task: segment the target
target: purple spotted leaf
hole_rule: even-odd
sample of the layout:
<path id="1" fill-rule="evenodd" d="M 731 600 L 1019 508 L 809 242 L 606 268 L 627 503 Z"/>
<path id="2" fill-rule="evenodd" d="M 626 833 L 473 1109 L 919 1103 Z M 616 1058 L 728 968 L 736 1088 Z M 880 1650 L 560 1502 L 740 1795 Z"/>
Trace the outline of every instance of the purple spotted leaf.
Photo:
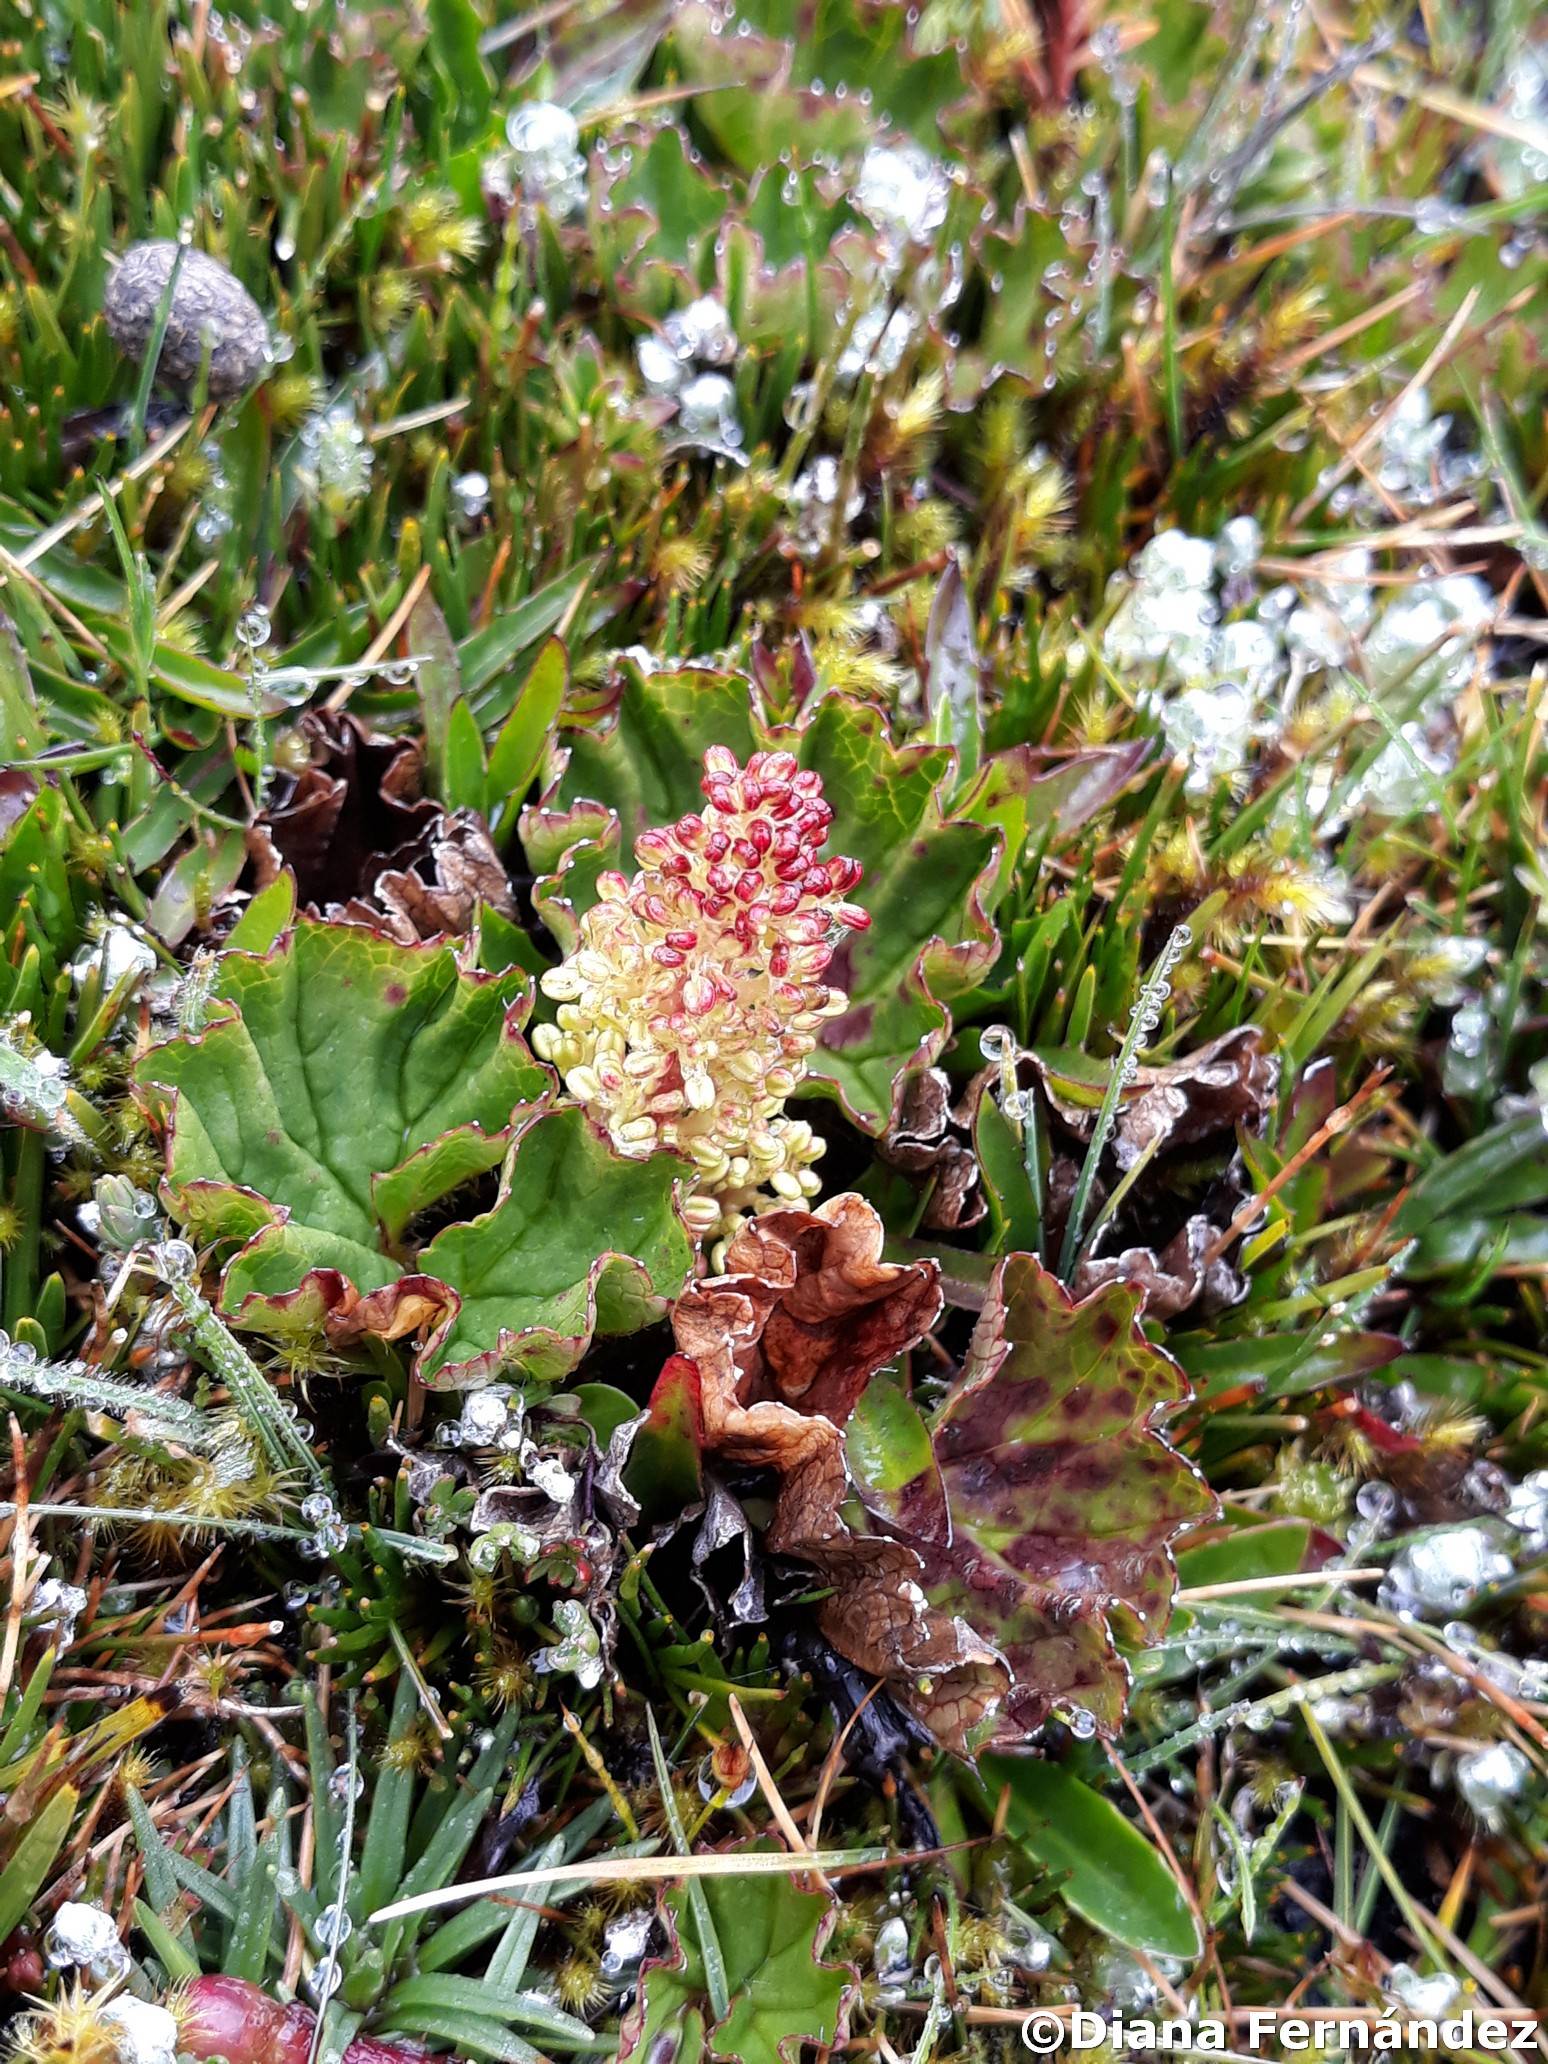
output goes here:
<path id="1" fill-rule="evenodd" d="M 1165 1621 L 1176 1582 L 1171 1548 L 1179 1533 L 1210 1515 L 1214 1501 L 1202 1479 L 1165 1441 L 1156 1422 L 1188 1393 L 1181 1370 L 1137 1328 L 1133 1293 L 1115 1283 L 1078 1302 L 1030 1255 L 1015 1254 L 1001 1262 L 963 1369 L 935 1420 L 930 1467 L 890 1495 L 888 1538 L 866 1536 L 846 1548 L 846 1563 L 872 1549 L 876 1568 L 858 1583 L 852 1573 L 823 1608 L 825 1632 L 853 1661 L 894 1679 L 896 1692 L 943 1741 L 961 1750 L 1024 1738 L 1058 1708 L 1082 1709 L 1105 1735 L 1117 1731 L 1129 1685 L 1114 1633 L 1153 1639 Z M 944 1542 L 938 1512 L 943 1489 L 951 1527 Z M 912 1572 L 897 1563 L 900 1542 L 914 1552 Z"/>

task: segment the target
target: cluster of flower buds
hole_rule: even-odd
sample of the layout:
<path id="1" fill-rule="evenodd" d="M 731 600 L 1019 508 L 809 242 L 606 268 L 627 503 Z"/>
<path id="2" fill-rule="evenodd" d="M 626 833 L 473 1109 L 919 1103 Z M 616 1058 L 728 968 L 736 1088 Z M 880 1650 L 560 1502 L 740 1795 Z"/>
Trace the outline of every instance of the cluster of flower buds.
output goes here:
<path id="1" fill-rule="evenodd" d="M 824 1019 L 844 1009 L 845 995 L 823 983 L 839 930 L 865 928 L 869 915 L 845 899 L 861 877 L 857 861 L 818 857 L 833 818 L 816 773 L 800 770 L 789 752 L 756 752 L 744 769 L 727 748 L 706 751 L 702 786 L 707 808 L 636 840 L 637 875 L 603 874 L 576 951 L 542 981 L 559 1006 L 556 1025 L 537 1029 L 532 1043 L 559 1068 L 568 1090 L 605 1126 L 616 1152 L 639 1158 L 666 1147 L 687 1155 L 700 1175 L 687 1209 L 693 1229 L 706 1236 L 727 1230 L 747 1211 L 814 1196 L 820 1186 L 811 1166 L 824 1146 L 807 1124 L 784 1115 L 784 1102 L 803 1076 Z"/>

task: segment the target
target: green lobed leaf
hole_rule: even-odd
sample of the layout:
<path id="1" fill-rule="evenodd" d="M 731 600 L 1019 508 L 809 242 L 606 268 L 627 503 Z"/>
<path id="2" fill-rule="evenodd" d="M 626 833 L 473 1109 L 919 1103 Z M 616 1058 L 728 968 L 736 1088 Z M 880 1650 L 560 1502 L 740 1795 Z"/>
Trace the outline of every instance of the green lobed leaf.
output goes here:
<path id="1" fill-rule="evenodd" d="M 648 247 L 657 256 L 686 264 L 706 233 L 724 220 L 727 212 L 725 189 L 701 171 L 691 158 L 682 132 L 674 124 L 658 128 L 647 149 L 637 154 L 631 169 L 618 180 L 610 196 L 615 210 L 644 209 L 654 225 Z"/>
<path id="2" fill-rule="evenodd" d="M 872 916 L 868 930 L 849 935 L 831 965 L 830 980 L 848 991 L 849 1007 L 827 1023 L 809 1066 L 814 1080 L 834 1093 L 856 1123 L 872 1133 L 885 1129 L 905 1070 L 935 1061 L 950 1031 L 947 1001 L 971 986 L 992 962 L 996 936 L 983 901 L 992 884 L 998 839 L 995 829 L 944 814 L 939 793 L 954 764 L 948 747 L 892 744 L 882 715 L 870 705 L 829 695 L 799 732 L 778 739 L 821 775 L 825 798 L 836 814 L 828 849 L 860 860 L 866 872 L 854 897 Z"/>
<path id="3" fill-rule="evenodd" d="M 135 1077 L 168 1115 L 167 1188 L 180 1214 L 204 1236 L 259 1240 L 227 1273 L 226 1301 L 257 1292 L 269 1297 L 297 1289 L 310 1268 L 336 1269 L 363 1291 L 393 1282 L 400 1265 L 384 1251 L 384 1234 L 498 1157 L 511 1119 L 544 1094 L 551 1079 L 518 1036 L 530 989 L 520 970 L 495 977 L 467 973 L 448 945 L 405 946 L 362 927 L 302 919 L 269 954 L 227 953 L 214 983 L 215 1020 L 204 1032 L 172 1039 L 143 1057 Z"/>
<path id="4" fill-rule="evenodd" d="M 544 804 L 566 810 L 585 800 L 604 804 L 618 816 L 623 852 L 630 853 L 636 838 L 648 827 L 665 824 L 702 806 L 702 757 L 710 745 L 727 745 L 744 761 L 758 744 L 746 678 L 698 668 L 655 671 L 624 689 L 606 725 L 563 732 L 565 755 Z"/>
<path id="5" fill-rule="evenodd" d="M 608 1334 L 632 1331 L 660 1317 L 687 1277 L 694 1250 L 676 1208 L 676 1186 L 686 1172 L 684 1162 L 666 1153 L 635 1161 L 619 1158 L 580 1109 L 572 1107 L 541 1114 L 521 1127 L 511 1144 L 498 1203 L 479 1218 L 447 1228 L 420 1254 L 420 1268 L 456 1289 L 461 1306 L 427 1349 L 421 1375 L 459 1387 L 480 1381 L 497 1368 L 519 1369 L 536 1378 L 557 1378 L 575 1366 L 595 1331 Z"/>
<path id="6" fill-rule="evenodd" d="M 724 1965 L 729 2011 L 712 2023 L 704 1965 L 684 1891 L 675 1889 L 663 1900 L 674 1941 L 670 1957 L 647 1965 L 638 2003 L 624 2021 L 619 2059 L 649 2058 L 652 2064 L 689 2064 L 702 2055 L 731 2064 L 794 2064 L 800 2044 L 832 2045 L 843 2037 L 847 1996 L 855 1980 L 848 1967 L 822 1962 L 821 1952 L 835 1911 L 828 1895 L 799 1891 L 787 1876 L 703 1879 L 701 1890 Z"/>

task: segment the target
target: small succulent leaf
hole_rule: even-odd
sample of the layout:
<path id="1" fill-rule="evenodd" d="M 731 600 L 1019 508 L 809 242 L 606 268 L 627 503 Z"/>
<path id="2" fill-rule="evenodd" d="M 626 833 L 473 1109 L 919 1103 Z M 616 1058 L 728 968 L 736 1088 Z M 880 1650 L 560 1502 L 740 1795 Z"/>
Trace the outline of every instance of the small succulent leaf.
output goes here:
<path id="1" fill-rule="evenodd" d="M 691 2064 L 701 2040 L 715 2064 L 794 2064 L 802 2045 L 830 2046 L 842 2039 L 855 1972 L 848 1966 L 823 1962 L 822 1951 L 835 1916 L 830 1895 L 799 1890 L 789 1876 L 704 1879 L 700 1888 L 724 1965 L 729 2012 L 712 2024 L 704 1968 L 686 1893 L 673 1889 L 662 1901 L 671 1941 L 668 1956 L 645 1967 L 639 1999 L 623 2023 L 620 2060 L 670 2058 L 673 2064 Z"/>
<path id="2" fill-rule="evenodd" d="M 1318 1565 L 1306 1562 L 1311 1542 L 1311 1525 L 1303 1519 L 1239 1523 L 1222 1538 L 1180 1551 L 1177 1558 L 1179 1579 L 1190 1586 L 1206 1586 L 1292 1573 Z"/>
<path id="3" fill-rule="evenodd" d="M 61 1783 L 38 1810 L 23 1818 L 13 1846 L 9 1846 L 0 1880 L 0 1924 L 9 1936 L 25 1918 L 34 1898 L 45 1886 L 58 1853 L 65 1845 L 80 1798 L 75 1786 Z"/>
<path id="4" fill-rule="evenodd" d="M 603 561 L 598 555 L 580 561 L 459 642 L 457 655 L 462 684 L 484 726 L 502 720 L 512 707 L 525 677 L 519 662 L 527 655 L 535 662 L 537 649 L 574 610 Z"/>
<path id="5" fill-rule="evenodd" d="M 286 1232 L 243 1264 L 244 1293 L 295 1290 L 309 1267 L 335 1267 L 363 1288 L 379 1287 L 397 1272 L 382 1252 L 376 1183 L 385 1177 L 388 1214 L 399 1221 L 465 1179 L 474 1160 L 487 1165 L 489 1138 L 547 1092 L 552 1077 L 529 1053 L 517 1030 L 530 990 L 519 970 L 497 978 L 467 973 L 448 946 L 403 946 L 363 927 L 303 920 L 266 956 L 229 952 L 220 963 L 212 998 L 221 1014 L 201 1033 L 176 1037 L 146 1054 L 135 1077 L 167 1119 L 167 1194 L 203 1237 L 247 1238 L 267 1219 Z"/>
<path id="6" fill-rule="evenodd" d="M 49 983 L 80 935 L 84 888 L 79 872 L 67 866 L 69 818 L 60 789 L 46 786 L 24 799 L 20 815 L 7 817 L 0 849 L 0 907 L 6 914 L 8 941 L 35 953 L 37 973 Z M 19 994 L 8 1006 L 14 1010 L 25 1006 Z"/>
<path id="7" fill-rule="evenodd" d="M 48 738 L 40 717 L 25 650 L 8 621 L 0 621 L 0 764 L 35 757 L 43 750 Z"/>
<path id="8" fill-rule="evenodd" d="M 676 1189 L 686 1164 L 666 1153 L 639 1160 L 619 1158 L 577 1107 L 540 1114 L 520 1127 L 510 1146 L 498 1202 L 488 1213 L 445 1229 L 419 1256 L 419 1266 L 457 1292 L 460 1309 L 425 1350 L 420 1373 L 427 1380 L 458 1389 L 482 1381 L 499 1367 L 519 1367 L 538 1379 L 556 1377 L 574 1367 L 595 1333 L 622 1334 L 659 1319 L 688 1276 L 694 1249 L 676 1207 Z"/>
<path id="9" fill-rule="evenodd" d="M 240 830 L 225 830 L 196 839 L 164 873 L 153 896 L 147 918 L 150 928 L 170 947 L 183 943 L 201 922 L 201 913 L 208 912 L 234 887 L 247 860 L 246 846 Z"/>
<path id="10" fill-rule="evenodd" d="M 1193 1959 L 1201 1948 L 1197 1921 L 1164 1858 L 1114 1804 L 1057 1763 L 1026 1757 L 994 1755 L 983 1758 L 980 1768 L 992 1791 L 1008 1790 L 1007 1828 L 1038 1863 L 1058 1877 L 1061 1896 L 1084 1919 L 1123 1945 L 1147 1954 Z"/>
<path id="11" fill-rule="evenodd" d="M 809 1066 L 813 1079 L 835 1094 L 856 1123 L 872 1133 L 886 1128 L 907 1070 L 930 1065 L 944 1046 L 951 1022 L 945 1003 L 971 986 L 992 962 L 996 936 L 981 900 L 997 869 L 995 829 L 943 815 L 938 793 L 953 764 L 947 747 L 894 746 L 878 710 L 845 697 L 827 696 L 800 731 L 777 739 L 822 776 L 824 797 L 835 811 L 831 848 L 857 858 L 866 870 L 855 897 L 872 915 L 868 930 L 848 936 L 835 957 L 829 979 L 848 993 L 848 1009 L 828 1021 Z"/>
<path id="12" fill-rule="evenodd" d="M 1300 1395 L 1348 1384 L 1390 1365 L 1405 1353 L 1403 1340 L 1395 1334 L 1362 1331 L 1325 1335 L 1310 1341 L 1296 1333 L 1282 1338 L 1215 1339 L 1199 1332 L 1172 1336 L 1172 1346 L 1203 1404 L 1219 1399 L 1225 1392 L 1239 1390 L 1272 1398 Z"/>
<path id="13" fill-rule="evenodd" d="M 566 1396 L 574 1398 L 578 1416 L 591 1430 L 599 1449 L 604 1450 L 618 1428 L 644 1419 L 635 1400 L 615 1385 L 602 1382 L 577 1384 Z"/>
<path id="14" fill-rule="evenodd" d="M 440 797 L 448 809 L 482 812 L 485 804 L 488 772 L 481 730 L 466 698 L 460 695 L 452 706 L 446 729 L 440 777 Z"/>
<path id="15" fill-rule="evenodd" d="M 514 818 L 540 770 L 546 741 L 559 716 L 568 683 L 568 657 L 562 641 L 551 637 L 538 655 L 490 749 L 487 776 L 486 810 L 497 838 Z"/>
<path id="16" fill-rule="evenodd" d="M 670 1356 L 652 1390 L 645 1422 L 638 1431 L 624 1473 L 624 1484 L 649 1516 L 680 1512 L 702 1494 L 700 1455 L 703 1439 L 700 1379 L 697 1364 L 686 1355 Z"/>
<path id="17" fill-rule="evenodd" d="M 412 650 L 421 660 L 414 678 L 424 722 L 426 760 L 433 789 L 442 793 L 448 735 L 454 709 L 464 693 L 458 649 L 440 609 L 428 591 L 419 597 L 409 617 L 408 634 Z"/>
<path id="18" fill-rule="evenodd" d="M 907 1510 L 914 1533 L 944 1546 L 949 1537 L 949 1520 L 943 1483 L 924 1418 L 898 1382 L 885 1372 L 873 1378 L 857 1402 L 845 1427 L 845 1457 L 859 1494 L 870 1510 L 890 1520 Z"/>
<path id="19" fill-rule="evenodd" d="M 977 1165 L 987 1201 L 991 1230 L 990 1252 L 1029 1251 L 1041 1244 L 1043 1221 L 1041 1194 L 1028 1169 L 1025 1133 L 1006 1116 L 998 1099 L 985 1086 L 974 1107 L 972 1132 Z M 1024 1125 L 1036 1125 L 1035 1114 L 1023 1121 Z"/>
<path id="20" fill-rule="evenodd" d="M 253 895 L 226 939 L 226 950 L 267 953 L 294 921 L 297 904 L 295 876 L 285 868 L 268 884 Z"/>

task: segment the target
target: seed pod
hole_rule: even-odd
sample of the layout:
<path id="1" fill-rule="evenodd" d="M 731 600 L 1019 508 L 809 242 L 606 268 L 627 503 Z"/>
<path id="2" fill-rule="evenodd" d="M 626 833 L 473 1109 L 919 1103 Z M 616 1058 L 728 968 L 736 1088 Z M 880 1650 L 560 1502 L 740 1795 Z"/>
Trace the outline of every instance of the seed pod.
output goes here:
<path id="1" fill-rule="evenodd" d="M 300 2001 L 280 2002 L 250 1981 L 222 1975 L 204 1975 L 191 1980 L 182 1993 L 180 2051 L 196 2059 L 224 2058 L 228 2064 L 308 2064 L 317 2016 Z M 343 2051 L 343 2064 L 425 2064 L 425 2052 L 416 2045 L 357 2036 Z"/>
<path id="2" fill-rule="evenodd" d="M 141 361 L 151 345 L 159 309 L 180 250 L 182 258 L 173 291 L 157 369 L 163 381 L 180 388 L 192 388 L 208 348 L 208 396 L 216 402 L 236 397 L 252 386 L 269 362 L 269 330 L 257 304 L 225 265 L 203 253 L 166 239 L 133 244 L 116 263 L 104 300 L 104 319 L 115 344 L 129 357 Z"/>

